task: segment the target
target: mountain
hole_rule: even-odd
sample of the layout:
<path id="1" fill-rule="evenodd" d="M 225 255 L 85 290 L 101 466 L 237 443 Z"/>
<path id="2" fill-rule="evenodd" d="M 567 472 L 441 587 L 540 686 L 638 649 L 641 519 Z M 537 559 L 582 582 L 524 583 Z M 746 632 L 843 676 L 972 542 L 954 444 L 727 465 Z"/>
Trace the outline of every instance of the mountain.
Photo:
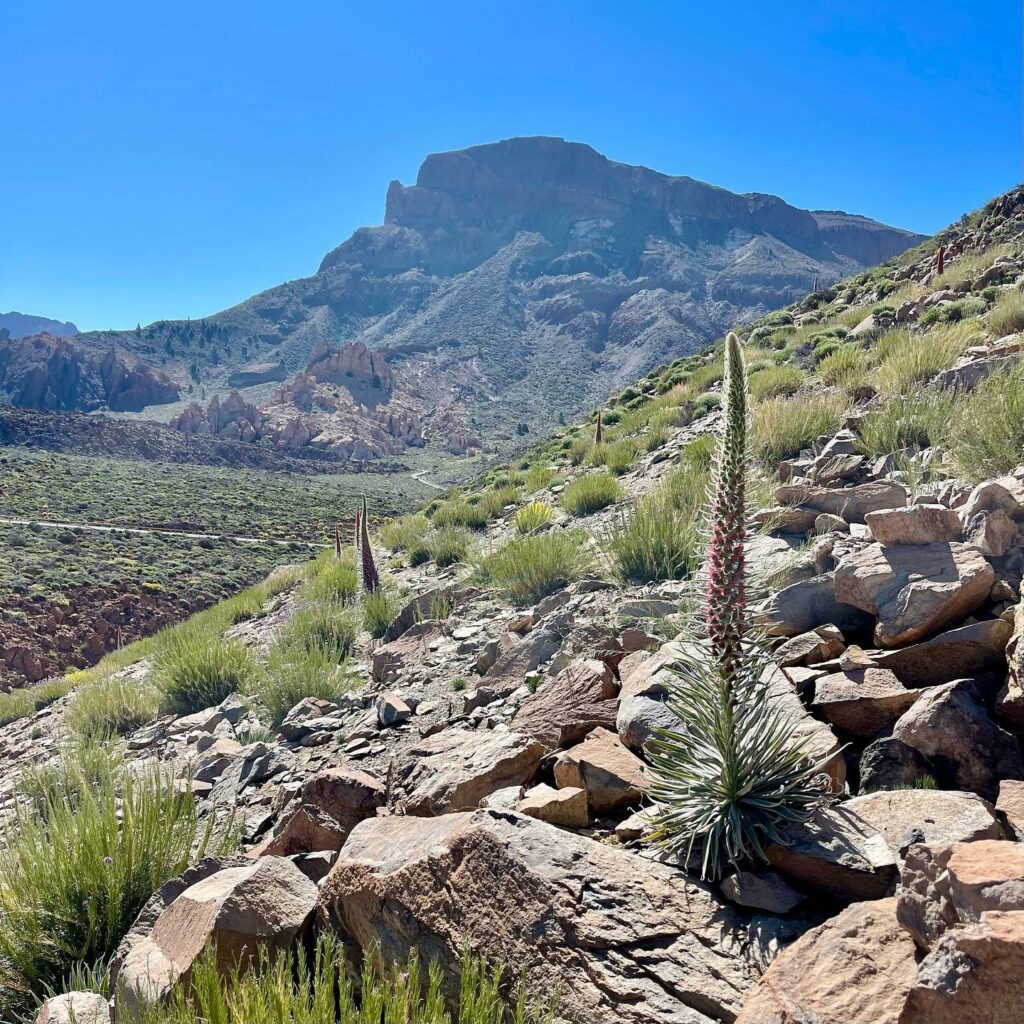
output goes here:
<path id="1" fill-rule="evenodd" d="M 86 333 L 75 338 L 75 347 L 137 367 L 139 359 L 164 371 L 185 392 L 204 391 L 217 407 L 192 405 L 173 421 L 186 431 L 217 432 L 294 447 L 312 445 L 360 456 L 394 454 L 408 445 L 443 444 L 454 452 L 501 449 L 525 434 L 538 435 L 662 362 L 697 350 L 727 329 L 917 244 L 923 236 L 836 211 L 802 211 L 771 195 L 738 195 L 693 179 L 613 162 L 585 145 L 554 138 L 521 138 L 427 157 L 413 186 L 390 183 L 383 226 L 361 228 L 324 257 L 315 275 L 278 286 L 202 321 L 161 321 L 135 331 Z M 323 363 L 326 344 L 335 363 L 367 364 L 367 352 L 379 352 L 388 369 L 387 386 L 366 391 L 357 374 L 318 379 L 315 363 Z M 221 402 L 236 386 L 240 393 L 227 424 Z M 275 410 L 256 427 L 257 406 Z M 0 376 L 0 386 L 13 402 L 9 382 Z"/>
<path id="2" fill-rule="evenodd" d="M 0 313 L 0 331 L 7 330 L 11 338 L 15 340 L 44 332 L 56 337 L 63 337 L 75 335 L 79 333 L 77 326 L 71 322 L 63 322 L 45 317 L 32 315 L 13 311 L 6 313 Z"/>

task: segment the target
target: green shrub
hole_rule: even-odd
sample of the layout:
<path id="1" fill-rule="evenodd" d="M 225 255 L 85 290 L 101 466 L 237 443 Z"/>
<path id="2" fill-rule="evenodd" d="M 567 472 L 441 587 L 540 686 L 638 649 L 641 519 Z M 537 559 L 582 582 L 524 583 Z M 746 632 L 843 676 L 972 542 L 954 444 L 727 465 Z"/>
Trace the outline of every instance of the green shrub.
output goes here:
<path id="1" fill-rule="evenodd" d="M 701 366 L 692 372 L 687 382 L 692 392 L 703 392 L 712 385 L 721 381 L 723 376 L 723 362 L 721 357 L 717 357 L 713 362 Z"/>
<path id="2" fill-rule="evenodd" d="M 282 631 L 277 644 L 304 652 L 322 652 L 336 663 L 344 661 L 352 650 L 361 625 L 358 608 L 346 607 L 333 602 L 322 601 L 311 604 L 298 610 Z"/>
<path id="3" fill-rule="evenodd" d="M 751 397 L 758 401 L 774 397 L 792 395 L 798 390 L 803 380 L 803 374 L 796 366 L 773 366 L 769 369 L 764 369 L 751 375 L 749 385 Z"/>
<path id="4" fill-rule="evenodd" d="M 582 464 L 587 457 L 590 450 L 594 445 L 592 437 L 577 437 L 572 442 L 568 453 L 570 465 L 577 466 Z"/>
<path id="5" fill-rule="evenodd" d="M 382 587 L 374 591 L 364 594 L 362 601 L 363 621 L 364 627 L 372 637 L 379 639 L 385 635 L 393 622 L 397 614 L 397 597 L 393 590 Z"/>
<path id="6" fill-rule="evenodd" d="M 351 549 L 344 549 L 340 558 L 334 556 L 333 552 L 307 584 L 309 597 L 315 600 L 331 600 L 340 603 L 349 603 L 354 600 L 358 592 L 359 584 L 354 554 Z"/>
<path id="7" fill-rule="evenodd" d="M 690 510 L 678 508 L 669 493 L 658 493 L 640 501 L 631 514 L 621 516 L 612 525 L 605 549 L 617 576 L 626 583 L 640 584 L 660 580 L 687 579 L 700 562 L 702 538 L 699 517 Z"/>
<path id="8" fill-rule="evenodd" d="M 616 479 L 607 473 L 594 473 L 579 478 L 566 486 L 560 497 L 560 504 L 570 515 L 577 516 L 589 515 L 618 501 L 624 497 L 623 489 Z"/>
<path id="9" fill-rule="evenodd" d="M 485 528 L 489 520 L 486 510 L 478 505 L 471 504 L 466 499 L 456 498 L 445 502 L 435 510 L 432 520 L 435 527 L 460 526 L 476 530 L 480 530 Z"/>
<path id="10" fill-rule="evenodd" d="M 485 584 L 505 595 L 510 601 L 520 607 L 531 604 L 579 579 L 594 568 L 594 555 L 585 545 L 587 535 L 582 531 L 567 531 L 523 536 L 511 540 L 480 561 L 477 567 L 477 577 Z"/>
<path id="11" fill-rule="evenodd" d="M 472 539 L 466 530 L 450 526 L 433 531 L 425 540 L 425 546 L 430 558 L 434 561 L 438 568 L 442 568 L 465 561 L 471 549 Z"/>
<path id="12" fill-rule="evenodd" d="M 534 465 L 525 473 L 525 489 L 527 494 L 532 494 L 548 488 L 556 478 L 556 472 L 553 467 L 546 465 Z"/>
<path id="13" fill-rule="evenodd" d="M 378 535 L 379 542 L 391 552 L 407 551 L 417 547 L 430 528 L 430 522 L 424 514 L 417 513 L 393 519 L 380 528 Z"/>
<path id="14" fill-rule="evenodd" d="M 637 443 L 631 439 L 625 439 L 592 446 L 587 457 L 588 464 L 595 466 L 603 466 L 616 475 L 622 475 L 631 469 L 635 460 L 637 452 Z"/>
<path id="15" fill-rule="evenodd" d="M 938 373 L 952 365 L 963 351 L 978 336 L 980 325 L 966 323 L 950 327 L 938 328 L 926 334 L 913 335 L 901 329 L 889 332 L 878 341 L 877 352 L 883 361 L 873 375 L 873 380 L 882 394 L 886 396 L 899 395 L 915 385 L 926 382 Z"/>
<path id="16" fill-rule="evenodd" d="M 251 684 L 257 669 L 248 648 L 238 641 L 207 635 L 204 631 L 193 629 L 179 629 L 170 635 L 158 654 L 154 666 L 154 682 L 160 692 L 161 710 L 181 716 L 217 705 L 232 693 L 245 691 Z"/>
<path id="17" fill-rule="evenodd" d="M 773 468 L 782 460 L 796 456 L 816 438 L 837 428 L 843 404 L 837 396 L 825 394 L 794 398 L 776 398 L 760 403 L 754 411 L 752 449 L 757 458 L 769 468 Z"/>
<path id="18" fill-rule="evenodd" d="M 987 329 L 997 339 L 1013 333 L 1024 331 L 1024 296 L 1019 289 L 1013 289 L 1002 292 L 987 320 Z"/>
<path id="19" fill-rule="evenodd" d="M 63 991 L 63 981 L 76 965 L 91 965 L 111 955 L 150 895 L 168 879 L 181 872 L 193 857 L 203 857 L 210 842 L 214 819 L 200 832 L 195 797 L 175 789 L 164 771 L 157 767 L 144 772 L 120 772 L 89 785 L 83 784 L 73 800 L 57 799 L 47 802 L 44 813 L 23 809 L 7 828 L 0 856 L 0 943 L 0 1020 L 18 1019 L 51 990 Z M 219 844 L 226 853 L 232 840 L 228 836 Z"/>
<path id="20" fill-rule="evenodd" d="M 62 803 L 76 808 L 84 794 L 99 787 L 124 766 L 124 750 L 121 744 L 90 737 L 83 737 L 63 744 L 55 757 L 42 764 L 31 764 L 21 772 L 18 778 L 18 787 L 22 796 L 26 798 L 36 814 L 45 818 L 51 806 Z"/>
<path id="21" fill-rule="evenodd" d="M 550 505 L 537 501 L 532 501 L 517 510 L 513 518 L 514 525 L 518 533 L 523 534 L 532 533 L 552 520 L 554 512 Z"/>
<path id="22" fill-rule="evenodd" d="M 506 507 L 517 504 L 521 497 L 521 491 L 519 487 L 508 485 L 483 492 L 478 503 L 478 507 L 489 520 L 495 519 L 503 514 Z"/>
<path id="23" fill-rule="evenodd" d="M 402 964 L 386 964 L 377 950 L 364 957 L 358 986 L 351 978 L 343 946 L 327 931 L 319 936 L 311 964 L 304 955 L 288 949 L 273 956 L 265 953 L 244 968 L 221 974 L 213 951 L 207 951 L 196 964 L 189 986 L 178 986 L 167 1003 L 146 1008 L 138 1024 L 195 1024 L 196 1020 L 219 1024 L 553 1024 L 555 1001 L 539 1002 L 528 997 L 523 978 L 512 988 L 510 1006 L 503 995 L 503 971 L 467 953 L 461 963 L 457 998 L 449 1008 L 443 993 L 442 973 L 436 962 L 425 970 L 414 950 Z"/>
<path id="24" fill-rule="evenodd" d="M 1011 372 L 992 375 L 956 404 L 946 443 L 955 462 L 963 476 L 975 482 L 1012 472 L 1024 459 L 1024 369 L 1018 368 Z"/>
<path id="25" fill-rule="evenodd" d="M 147 680 L 130 679 L 115 674 L 84 682 L 77 690 L 65 714 L 65 725 L 73 733 L 84 737 L 103 738 L 128 735 L 155 718 L 159 711 L 161 695 L 157 687 Z"/>
<path id="26" fill-rule="evenodd" d="M 278 728 L 291 709 L 305 698 L 313 697 L 335 702 L 355 685 L 355 680 L 337 656 L 337 652 L 331 649 L 315 647 L 307 649 L 297 644 L 278 644 L 270 650 L 266 669 L 251 692 L 265 710 L 267 719 L 274 728 Z"/>
<path id="27" fill-rule="evenodd" d="M 692 405 L 693 415 L 694 419 L 698 419 L 710 412 L 719 408 L 721 403 L 720 395 L 711 393 L 704 393 L 697 396 Z"/>
<path id="28" fill-rule="evenodd" d="M 873 405 L 858 427 L 859 435 L 858 448 L 870 457 L 894 454 L 907 449 L 921 449 L 941 443 L 948 433 L 953 407 L 953 398 L 948 392 L 927 389 Z"/>
<path id="29" fill-rule="evenodd" d="M 852 389 L 865 381 L 869 365 L 868 354 L 861 348 L 852 344 L 843 344 L 817 363 L 816 372 L 823 382 L 830 385 Z"/>
<path id="30" fill-rule="evenodd" d="M 0 694 L 0 726 L 32 715 L 70 692 L 72 684 L 67 678 L 50 681 Z"/>

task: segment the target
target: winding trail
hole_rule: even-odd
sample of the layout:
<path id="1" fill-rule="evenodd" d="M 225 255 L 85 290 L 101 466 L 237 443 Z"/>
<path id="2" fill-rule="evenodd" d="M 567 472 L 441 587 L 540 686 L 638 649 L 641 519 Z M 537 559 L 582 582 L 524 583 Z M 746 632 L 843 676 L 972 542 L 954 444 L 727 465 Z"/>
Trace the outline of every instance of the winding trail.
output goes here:
<path id="1" fill-rule="evenodd" d="M 37 526 L 58 529 L 77 529 L 95 532 L 112 533 L 116 532 L 141 535 L 150 534 L 179 537 L 187 539 L 233 541 L 247 544 L 288 547 L 296 544 L 307 547 L 317 549 L 331 546 L 324 543 L 245 536 L 241 535 L 206 533 L 156 528 L 86 523 L 79 523 L 26 518 L 12 518 L 0 517 L 0 524 L 9 525 Z"/>
<path id="2" fill-rule="evenodd" d="M 447 491 L 446 487 L 437 484 L 425 478 L 426 471 L 421 470 L 411 474 L 412 478 L 429 487 L 439 491 Z"/>

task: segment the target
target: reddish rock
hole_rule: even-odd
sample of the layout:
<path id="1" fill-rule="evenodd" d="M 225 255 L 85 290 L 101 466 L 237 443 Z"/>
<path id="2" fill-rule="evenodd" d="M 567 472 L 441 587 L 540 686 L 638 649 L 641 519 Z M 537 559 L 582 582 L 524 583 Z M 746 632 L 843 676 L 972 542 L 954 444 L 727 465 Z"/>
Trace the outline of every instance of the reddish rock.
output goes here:
<path id="1" fill-rule="evenodd" d="M 572 787 L 586 790 L 588 805 L 598 814 L 637 804 L 649 784 L 642 761 L 623 745 L 616 734 L 606 729 L 600 728 L 593 731 L 585 741 L 563 752 L 555 762 L 554 775 L 558 788 Z"/>
<path id="2" fill-rule="evenodd" d="M 875 540 L 885 547 L 900 545 L 918 545 L 953 541 L 959 539 L 962 529 L 960 518 L 954 510 L 940 505 L 924 504 L 913 504 L 905 508 L 868 512 L 865 521 Z"/>

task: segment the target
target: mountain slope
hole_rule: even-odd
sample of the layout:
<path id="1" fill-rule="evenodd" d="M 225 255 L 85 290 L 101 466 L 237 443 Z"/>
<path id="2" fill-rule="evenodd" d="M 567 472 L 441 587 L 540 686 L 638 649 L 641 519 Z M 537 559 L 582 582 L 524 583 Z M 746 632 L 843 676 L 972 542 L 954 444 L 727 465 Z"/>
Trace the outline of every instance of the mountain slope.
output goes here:
<path id="1" fill-rule="evenodd" d="M 922 237 L 844 213 L 801 211 L 770 195 L 738 195 L 694 180 L 612 162 L 587 146 L 550 138 L 523 138 L 427 157 L 413 186 L 391 182 L 383 226 L 360 229 L 325 257 L 315 275 L 281 285 L 200 322 L 157 322 L 142 330 L 82 334 L 75 343 L 94 352 L 118 348 L 125 362 L 139 357 L 158 365 L 183 387 L 223 395 L 237 382 L 276 380 L 304 371 L 315 348 L 343 342 L 385 351 L 401 400 L 393 411 L 384 400 L 370 409 L 371 429 L 394 420 L 398 445 L 456 437 L 462 450 L 481 436 L 486 447 L 499 449 L 525 431 L 541 432 L 666 359 L 696 350 L 730 326 L 797 298 L 812 286 L 833 281 L 913 246 Z M 343 432 L 313 428 L 298 409 L 270 439 L 361 451 L 358 418 Z M 263 405 L 267 396 L 259 383 L 241 394 Z M 206 410 L 191 409 L 188 420 L 193 426 Z"/>

